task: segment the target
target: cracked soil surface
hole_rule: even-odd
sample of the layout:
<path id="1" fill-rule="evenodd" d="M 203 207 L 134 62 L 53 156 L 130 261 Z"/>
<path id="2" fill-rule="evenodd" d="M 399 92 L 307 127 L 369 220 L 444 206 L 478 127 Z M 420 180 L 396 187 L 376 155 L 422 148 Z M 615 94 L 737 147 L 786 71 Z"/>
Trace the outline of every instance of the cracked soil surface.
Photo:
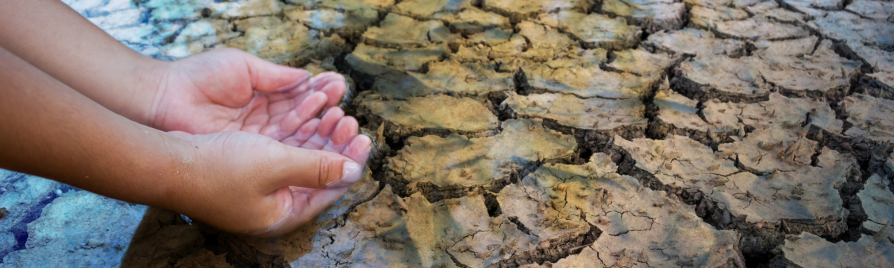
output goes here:
<path id="1" fill-rule="evenodd" d="M 894 4 L 886 0 L 234 0 L 65 0 L 70 6 L 134 50 L 160 59 L 177 59 L 219 47 L 236 47 L 271 61 L 318 72 L 335 71 L 348 78 L 350 91 L 341 107 L 359 119 L 364 132 L 376 140 L 367 175 L 320 218 L 283 237 L 274 239 L 247 238 L 223 233 L 170 212 L 149 208 L 134 232 L 134 214 L 146 209 L 104 199 L 35 178 L 3 173 L 2 204 L 41 203 L 30 209 L 13 211 L 0 220 L 0 266 L 12 266 L 26 259 L 107 259 L 128 266 L 179 267 L 655 267 L 894 267 L 894 115 Z M 104 202 L 106 210 L 90 211 L 107 222 L 85 221 L 84 226 L 131 225 L 119 238 L 80 233 L 64 244 L 46 230 L 72 220 L 60 214 L 64 207 Z M 119 240 L 134 235 L 126 248 Z"/>

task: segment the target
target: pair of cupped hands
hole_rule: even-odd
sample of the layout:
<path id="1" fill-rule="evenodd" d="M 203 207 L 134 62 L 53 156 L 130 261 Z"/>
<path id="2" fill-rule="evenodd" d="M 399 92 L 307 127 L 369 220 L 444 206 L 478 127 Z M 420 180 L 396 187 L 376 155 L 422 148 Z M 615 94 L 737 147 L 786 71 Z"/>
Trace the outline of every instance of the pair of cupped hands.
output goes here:
<path id="1" fill-rule="evenodd" d="M 278 65 L 234 49 L 218 49 L 165 64 L 159 75 L 147 78 L 158 82 L 155 100 L 145 115 L 146 122 L 152 127 L 166 131 L 195 145 L 196 166 L 185 174 L 187 182 L 170 191 L 188 191 L 184 203 L 171 205 L 176 211 L 223 230 L 235 233 L 262 236 L 278 236 L 289 232 L 314 218 L 343 195 L 352 184 L 361 178 L 371 145 L 370 137 L 358 134 L 358 121 L 337 107 L 347 89 L 345 78 L 335 73 L 312 74 L 304 70 Z"/>

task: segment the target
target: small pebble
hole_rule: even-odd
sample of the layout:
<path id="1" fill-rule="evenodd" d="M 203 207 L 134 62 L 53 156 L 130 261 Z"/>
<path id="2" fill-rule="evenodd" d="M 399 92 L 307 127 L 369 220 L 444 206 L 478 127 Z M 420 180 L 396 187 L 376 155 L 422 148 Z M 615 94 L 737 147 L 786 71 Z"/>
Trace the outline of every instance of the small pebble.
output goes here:
<path id="1" fill-rule="evenodd" d="M 56 188 L 55 193 L 57 196 L 61 196 L 63 193 L 61 189 L 57 189 Z"/>

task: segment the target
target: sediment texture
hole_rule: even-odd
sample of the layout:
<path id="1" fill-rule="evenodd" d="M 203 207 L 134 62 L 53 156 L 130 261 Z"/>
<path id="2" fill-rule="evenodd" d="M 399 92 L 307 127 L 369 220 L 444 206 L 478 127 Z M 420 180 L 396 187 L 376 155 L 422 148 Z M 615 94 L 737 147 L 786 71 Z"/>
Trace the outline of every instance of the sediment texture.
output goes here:
<path id="1" fill-rule="evenodd" d="M 318 72 L 335 71 L 348 77 L 349 93 L 342 106 L 375 141 L 367 175 L 327 211 L 294 232 L 275 239 L 248 238 L 220 232 L 176 213 L 119 202 L 36 177 L 0 171 L 0 250 L 0 266 L 20 267 L 37 262 L 80 266 L 227 267 L 740 267 L 892 267 L 893 143 L 894 139 L 894 14 L 890 0 L 602 0 L 285 0 L 178 1 L 166 0 L 63 0 L 74 9 L 127 46 L 144 55 L 171 61 L 224 46 L 244 50 L 267 60 Z"/>

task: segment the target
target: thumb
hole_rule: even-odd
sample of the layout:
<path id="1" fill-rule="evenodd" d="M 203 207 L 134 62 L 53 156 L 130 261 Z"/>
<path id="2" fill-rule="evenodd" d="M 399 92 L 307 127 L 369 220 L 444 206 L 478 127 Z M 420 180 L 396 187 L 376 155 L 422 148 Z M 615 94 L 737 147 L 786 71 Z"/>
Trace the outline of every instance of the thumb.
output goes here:
<path id="1" fill-rule="evenodd" d="M 259 58 L 244 52 L 243 56 L 249 71 L 252 89 L 260 92 L 269 93 L 274 93 L 294 89 L 307 82 L 311 76 L 310 72 L 305 70 L 276 64 Z"/>
<path id="2" fill-rule="evenodd" d="M 285 146 L 286 153 L 282 159 L 285 163 L 280 164 L 280 175 L 267 186 L 268 192 L 273 192 L 285 187 L 292 186 L 311 188 L 341 188 L 349 186 L 358 181 L 362 176 L 364 167 L 364 163 L 358 163 L 342 155 L 331 152 L 319 150 L 311 150 L 293 147 L 289 146 Z"/>

